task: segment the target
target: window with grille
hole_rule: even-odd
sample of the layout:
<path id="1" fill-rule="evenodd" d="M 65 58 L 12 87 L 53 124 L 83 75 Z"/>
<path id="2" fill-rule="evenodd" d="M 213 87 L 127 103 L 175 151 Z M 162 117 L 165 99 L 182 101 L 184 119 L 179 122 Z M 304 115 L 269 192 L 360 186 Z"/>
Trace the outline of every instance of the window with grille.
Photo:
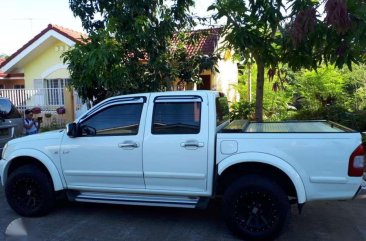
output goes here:
<path id="1" fill-rule="evenodd" d="M 23 89 L 26 87 L 24 85 L 16 84 L 14 85 L 14 89 Z"/>
<path id="2" fill-rule="evenodd" d="M 64 105 L 64 89 L 68 84 L 70 80 L 68 79 L 45 79 L 45 87 L 47 88 L 46 93 L 46 99 L 48 103 L 48 105 L 53 105 L 60 106 Z"/>

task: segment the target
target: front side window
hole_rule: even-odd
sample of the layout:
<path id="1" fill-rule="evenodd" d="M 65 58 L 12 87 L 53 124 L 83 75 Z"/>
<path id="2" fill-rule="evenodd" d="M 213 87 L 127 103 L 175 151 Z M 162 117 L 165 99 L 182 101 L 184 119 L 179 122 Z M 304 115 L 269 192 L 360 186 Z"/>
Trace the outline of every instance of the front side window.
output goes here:
<path id="1" fill-rule="evenodd" d="M 201 102 L 157 102 L 154 106 L 153 123 L 152 130 L 152 134 L 198 134 L 200 131 L 201 107 Z"/>
<path id="2" fill-rule="evenodd" d="M 81 126 L 82 136 L 94 136 L 117 135 L 137 135 L 143 106 L 143 103 L 138 103 L 134 104 L 130 104 L 118 105 L 112 106 L 102 110 L 81 123 L 80 128 Z"/>

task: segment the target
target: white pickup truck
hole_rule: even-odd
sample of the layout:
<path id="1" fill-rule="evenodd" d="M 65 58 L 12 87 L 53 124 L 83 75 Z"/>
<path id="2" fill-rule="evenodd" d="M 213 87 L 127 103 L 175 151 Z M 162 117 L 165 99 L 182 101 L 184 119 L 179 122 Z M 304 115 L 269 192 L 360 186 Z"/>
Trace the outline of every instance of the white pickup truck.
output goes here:
<path id="1" fill-rule="evenodd" d="M 194 208 L 203 207 L 213 198 L 223 198 L 224 215 L 229 228 L 240 237 L 250 240 L 268 240 L 278 236 L 289 215 L 291 203 L 298 204 L 301 210 L 303 203 L 315 200 L 352 199 L 360 189 L 364 165 L 364 150 L 361 144 L 361 134 L 342 126 L 324 121 L 261 123 L 242 121 L 229 122 L 227 114 L 228 109 L 219 93 L 207 91 L 189 91 L 183 92 L 148 93 L 114 97 L 101 102 L 63 130 L 29 136 L 9 141 L 4 148 L 0 165 L 1 180 L 9 205 L 21 216 L 36 216 L 43 215 L 50 211 L 59 193 L 66 194 L 71 201 Z"/>

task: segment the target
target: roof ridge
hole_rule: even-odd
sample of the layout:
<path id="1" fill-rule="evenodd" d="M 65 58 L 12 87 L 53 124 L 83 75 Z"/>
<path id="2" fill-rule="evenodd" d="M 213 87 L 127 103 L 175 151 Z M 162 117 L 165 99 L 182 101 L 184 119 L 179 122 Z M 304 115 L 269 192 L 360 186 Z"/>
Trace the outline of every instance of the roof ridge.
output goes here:
<path id="1" fill-rule="evenodd" d="M 46 28 L 41 31 L 32 38 L 20 48 L 10 56 L 4 61 L 0 63 L 0 68 L 1 68 L 11 61 L 13 59 L 23 51 L 37 40 L 42 36 L 48 32 L 48 31 L 53 30 L 75 42 L 81 42 L 83 37 L 87 36 L 81 32 L 80 32 L 73 30 L 57 25 L 48 24 Z"/>
<path id="2" fill-rule="evenodd" d="M 70 31 L 75 33 L 79 33 L 83 35 L 84 35 L 84 33 L 79 31 L 77 31 L 73 29 L 66 27 L 56 24 L 49 24 L 48 26 L 51 28 L 57 28 L 61 30 L 65 30 Z"/>

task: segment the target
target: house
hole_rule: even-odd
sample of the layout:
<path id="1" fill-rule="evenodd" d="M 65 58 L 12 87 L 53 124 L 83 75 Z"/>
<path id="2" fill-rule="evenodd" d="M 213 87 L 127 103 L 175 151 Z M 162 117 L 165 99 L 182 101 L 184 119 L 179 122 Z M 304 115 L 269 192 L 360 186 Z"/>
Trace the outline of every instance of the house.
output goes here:
<path id="1" fill-rule="evenodd" d="M 17 84 L 26 89 L 21 94 L 16 94 L 16 98 L 6 90 L 2 90 L 2 95 L 9 98 L 20 108 L 27 108 L 35 106 L 40 106 L 42 110 L 53 111 L 57 108 L 66 104 L 64 88 L 70 80 L 70 75 L 66 64 L 64 64 L 61 58 L 62 53 L 68 50 L 78 42 L 82 40 L 83 34 L 60 26 L 48 24 L 48 26 L 8 58 L 0 63 L 0 88 L 2 83 L 5 89 L 16 89 Z M 70 120 L 74 117 L 70 115 Z"/>
<path id="2" fill-rule="evenodd" d="M 233 86 L 238 83 L 238 69 L 237 64 L 232 58 L 233 52 L 229 49 L 223 49 L 222 47 L 224 39 L 220 36 L 221 28 L 214 28 L 212 29 L 203 29 L 192 32 L 193 34 L 203 32 L 195 45 L 191 45 L 187 46 L 187 50 L 189 55 L 198 54 L 206 55 L 210 56 L 217 52 L 220 56 L 220 59 L 217 64 L 218 71 L 211 70 L 207 70 L 203 71 L 200 75 L 202 82 L 201 84 L 189 84 L 183 88 L 189 90 L 215 90 L 219 91 L 223 93 L 227 96 L 229 100 L 234 101 L 238 98 L 237 94 Z M 181 89 L 176 85 L 174 89 L 175 90 Z"/>
<path id="3" fill-rule="evenodd" d="M 49 24 L 48 26 L 8 58 L 0 63 L 0 88 L 9 89 L 26 88 L 23 92 L 17 94 L 17 99 L 12 101 L 19 107 L 28 108 L 34 106 L 39 106 L 43 109 L 51 111 L 61 106 L 69 107 L 74 109 L 68 118 L 71 120 L 75 117 L 75 112 L 80 110 L 81 103 L 76 94 L 69 93 L 70 99 L 65 97 L 65 87 L 70 79 L 70 74 L 67 68 L 67 64 L 64 64 L 61 57 L 62 53 L 70 49 L 78 42 L 87 37 L 81 33 L 56 25 Z M 226 94 L 230 100 L 234 100 L 236 95 L 232 84 L 237 83 L 238 75 L 237 65 L 230 57 L 231 51 L 227 50 L 224 52 L 220 53 L 222 58 L 217 65 L 219 71 L 205 70 L 201 75 L 204 82 L 200 85 L 187 86 L 187 89 L 198 89 L 217 90 Z M 190 54 L 196 53 L 211 54 L 218 50 L 222 41 L 220 37 L 220 28 L 208 30 L 197 30 L 200 31 L 209 31 L 209 33 L 200 38 L 197 44 L 193 46 L 186 46 Z M 0 90 L 0 94 L 8 97 L 7 90 Z M 9 95 L 9 99 L 14 97 Z"/>
<path id="4" fill-rule="evenodd" d="M 0 64 L 0 69 L 5 73 L 10 74 L 19 73 L 24 74 L 24 80 L 25 88 L 29 89 L 38 88 L 61 88 L 66 85 L 70 76 L 67 69 L 67 65 L 63 63 L 60 57 L 63 52 L 69 49 L 77 42 L 81 41 L 83 34 L 60 26 L 48 24 L 48 26 L 13 54 Z"/>
<path id="5" fill-rule="evenodd" d="M 24 89 L 25 85 L 24 84 L 24 74 L 22 73 L 5 73 L 1 71 L 0 72 L 0 89 Z M 4 62 L 5 62 L 6 59 L 2 58 L 0 58 L 0 65 Z"/>

